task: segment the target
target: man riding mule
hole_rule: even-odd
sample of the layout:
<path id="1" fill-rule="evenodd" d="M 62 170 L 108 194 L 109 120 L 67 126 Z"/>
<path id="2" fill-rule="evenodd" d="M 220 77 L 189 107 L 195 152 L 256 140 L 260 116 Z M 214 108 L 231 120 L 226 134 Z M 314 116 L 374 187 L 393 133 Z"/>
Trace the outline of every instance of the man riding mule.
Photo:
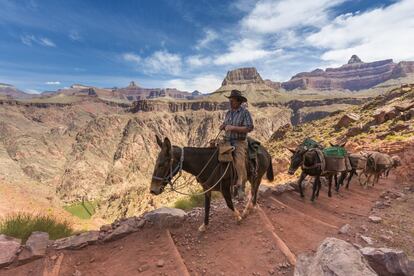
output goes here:
<path id="1" fill-rule="evenodd" d="M 150 188 L 151 193 L 157 195 L 162 193 L 167 185 L 170 185 L 171 190 L 182 194 L 174 184 L 184 171 L 194 176 L 197 182 L 201 184 L 203 191 L 200 195 L 204 195 L 205 199 L 205 210 L 204 223 L 199 227 L 199 231 L 205 231 L 209 221 L 209 214 L 212 191 L 220 191 L 224 198 L 228 207 L 233 211 L 236 221 L 240 221 L 243 218 L 233 204 L 232 197 L 232 189 L 235 184 L 242 185 L 247 179 L 251 185 L 251 196 L 243 212 L 243 216 L 246 216 L 257 203 L 257 198 L 259 186 L 265 173 L 267 178 L 272 182 L 274 177 L 271 157 L 264 147 L 256 143 L 256 149 L 255 153 L 256 161 L 256 166 L 254 174 L 252 170 L 246 171 L 247 153 L 248 144 L 246 140 L 247 135 L 253 128 L 253 123 L 250 114 L 245 108 L 239 105 L 248 100 L 241 95 L 240 91 L 234 90 L 229 97 L 232 109 L 226 114 L 226 117 L 220 129 L 226 131 L 226 135 L 225 139 L 235 147 L 234 162 L 222 162 L 219 159 L 220 147 L 213 146 L 206 148 L 172 146 L 170 140 L 166 137 L 163 142 L 157 135 L 157 142 L 161 149 L 156 161 Z"/>
<path id="2" fill-rule="evenodd" d="M 230 95 L 225 97 L 229 98 L 230 106 L 230 110 L 226 113 L 224 121 L 219 130 L 225 130 L 225 141 L 228 142 L 235 147 L 233 154 L 234 160 L 234 164 L 237 174 L 237 178 L 236 187 L 239 192 L 239 197 L 242 197 L 244 193 L 244 186 L 247 179 L 246 163 L 248 146 L 247 137 L 247 133 L 251 132 L 254 127 L 252 118 L 249 112 L 242 104 L 247 103 L 247 99 L 243 96 L 241 92 L 237 90 L 232 90 Z"/>
<path id="3" fill-rule="evenodd" d="M 209 215 L 211 196 L 211 191 L 220 191 L 224 198 L 228 207 L 233 211 L 236 221 L 243 219 L 237 209 L 233 206 L 231 189 L 235 181 L 235 173 L 231 162 L 227 163 L 218 162 L 218 149 L 214 147 L 205 148 L 172 146 L 169 138 L 165 138 L 163 142 L 157 135 L 157 142 L 161 149 L 156 161 L 150 188 L 151 193 L 157 195 L 161 194 L 167 185 L 171 185 L 171 190 L 181 193 L 174 184 L 180 176 L 182 171 L 184 171 L 196 177 L 196 180 L 201 184 L 205 198 L 205 213 L 204 222 L 198 230 L 205 231 L 209 221 Z M 258 189 L 262 178 L 265 173 L 267 178 L 271 181 L 273 180 L 273 169 L 270 155 L 263 146 L 259 146 L 257 154 L 257 173 L 254 177 L 249 171 L 247 174 L 247 178 L 251 184 L 251 197 L 243 213 L 244 216 L 248 214 L 251 208 L 255 206 L 257 202 Z"/>

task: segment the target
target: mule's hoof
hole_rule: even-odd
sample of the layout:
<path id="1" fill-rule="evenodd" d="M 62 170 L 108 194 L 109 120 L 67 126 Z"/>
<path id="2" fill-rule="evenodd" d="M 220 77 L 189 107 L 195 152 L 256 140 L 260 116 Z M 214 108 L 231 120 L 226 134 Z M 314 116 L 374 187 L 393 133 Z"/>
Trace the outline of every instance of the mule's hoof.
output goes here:
<path id="1" fill-rule="evenodd" d="M 241 223 L 239 222 L 243 219 L 242 218 L 240 214 L 239 211 L 235 210 L 237 211 L 234 211 L 234 215 L 235 217 L 236 223 Z"/>
<path id="2" fill-rule="evenodd" d="M 206 226 L 205 224 L 202 224 L 198 229 L 199 232 L 205 232 L 207 227 Z"/>
<path id="3" fill-rule="evenodd" d="M 330 193 L 327 195 L 330 197 L 332 197 L 332 194 Z"/>

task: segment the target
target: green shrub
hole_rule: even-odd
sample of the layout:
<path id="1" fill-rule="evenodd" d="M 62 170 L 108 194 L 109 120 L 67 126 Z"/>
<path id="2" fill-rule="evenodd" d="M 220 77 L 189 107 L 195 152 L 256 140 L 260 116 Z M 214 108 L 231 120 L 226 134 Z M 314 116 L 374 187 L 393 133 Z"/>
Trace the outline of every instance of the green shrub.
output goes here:
<path id="1" fill-rule="evenodd" d="M 5 217 L 0 220 L 0 234 L 4 234 L 10 236 L 21 239 L 24 243 L 28 238 L 32 232 L 37 231 L 45 232 L 49 233 L 49 238 L 53 240 L 69 236 L 73 233 L 73 231 L 70 225 L 67 221 L 61 221 L 50 215 L 33 214 L 25 213 L 16 213 Z"/>
<path id="2" fill-rule="evenodd" d="M 95 207 L 96 209 L 97 203 L 95 202 L 86 201 L 84 202 L 78 202 L 64 207 L 64 209 L 73 215 L 79 218 L 84 219 L 90 219 L 91 217 L 95 212 Z"/>
<path id="3" fill-rule="evenodd" d="M 176 208 L 184 210 L 189 210 L 195 207 L 200 207 L 204 206 L 204 195 L 192 195 L 184 198 L 179 199 L 174 203 L 173 207 Z M 214 199 L 220 197 L 220 193 L 216 192 L 212 192 L 212 199 Z M 195 192 L 200 194 L 200 191 Z"/>

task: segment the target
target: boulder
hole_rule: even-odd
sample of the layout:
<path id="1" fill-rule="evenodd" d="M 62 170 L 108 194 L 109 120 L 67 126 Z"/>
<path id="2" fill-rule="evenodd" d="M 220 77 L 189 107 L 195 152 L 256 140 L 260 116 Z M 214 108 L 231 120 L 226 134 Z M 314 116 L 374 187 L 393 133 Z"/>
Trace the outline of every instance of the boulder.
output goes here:
<path id="1" fill-rule="evenodd" d="M 106 242 L 116 240 L 126 236 L 127 235 L 131 233 L 136 231 L 136 227 L 135 229 L 133 226 L 126 224 L 122 224 L 114 229 L 114 230 L 110 232 L 105 236 L 103 237 L 103 241 Z"/>
<path id="2" fill-rule="evenodd" d="M 347 137 L 352 137 L 360 134 L 364 132 L 364 129 L 360 127 L 351 127 L 353 128 L 349 128 L 346 134 Z"/>
<path id="3" fill-rule="evenodd" d="M 414 108 L 412 108 L 408 110 L 401 113 L 401 114 L 398 118 L 398 120 L 407 121 L 414 117 Z"/>
<path id="4" fill-rule="evenodd" d="M 399 111 L 391 107 L 387 107 L 385 108 L 381 108 L 374 111 L 373 115 L 372 115 L 376 124 L 381 124 L 387 121 L 397 117 L 399 115 Z"/>
<path id="5" fill-rule="evenodd" d="M 414 102 L 404 102 L 394 105 L 394 108 L 399 111 L 402 112 L 406 111 L 412 108 L 414 108 Z"/>
<path id="6" fill-rule="evenodd" d="M 410 125 L 409 124 L 405 124 L 399 123 L 401 124 L 397 124 L 391 127 L 390 128 L 391 131 L 398 132 L 405 130 L 410 128 Z"/>
<path id="7" fill-rule="evenodd" d="M 410 262 L 407 256 L 403 251 L 394 249 L 386 248 L 378 248 L 366 247 L 359 250 L 367 260 L 372 268 L 381 276 L 402 275 L 414 275 Z"/>
<path id="8" fill-rule="evenodd" d="M 33 232 L 26 242 L 26 243 L 22 251 L 19 255 L 19 262 L 26 262 L 46 256 L 46 252 L 49 241 L 49 234 L 44 232 Z"/>
<path id="9" fill-rule="evenodd" d="M 0 268 L 2 268 L 7 266 L 13 262 L 16 258 L 20 248 L 21 244 L 21 240 L 1 234 L 0 237 Z"/>
<path id="10" fill-rule="evenodd" d="M 265 197 L 271 194 L 272 192 L 272 187 L 265 185 L 260 185 L 259 188 L 259 194 L 260 192 L 261 196 L 265 196 Z"/>
<path id="11" fill-rule="evenodd" d="M 86 232 L 73 236 L 56 240 L 53 245 L 54 248 L 59 250 L 62 249 L 79 249 L 84 247 L 90 244 L 94 244 L 98 242 L 100 232 L 98 231 L 88 231 L 90 232 Z"/>
<path id="12" fill-rule="evenodd" d="M 147 213 L 144 216 L 145 220 L 146 220 L 161 228 L 175 227 L 179 227 L 184 220 L 186 216 L 186 212 L 180 209 L 175 208 L 163 207 L 158 209 L 157 209 Z"/>
<path id="13" fill-rule="evenodd" d="M 272 190 L 272 194 L 277 195 L 279 195 L 285 192 L 289 191 L 293 191 L 297 186 L 297 189 L 299 189 L 297 183 L 295 182 L 289 182 L 287 183 L 275 186 Z M 305 185 L 307 184 L 303 184 L 301 185 Z"/>
<path id="14" fill-rule="evenodd" d="M 349 113 L 345 114 L 340 118 L 335 127 L 335 128 L 339 129 L 343 127 L 349 127 L 351 124 L 360 120 L 360 116 L 354 113 Z"/>
<path id="15" fill-rule="evenodd" d="M 292 129 L 292 125 L 290 124 L 285 124 L 285 125 L 278 128 L 272 135 L 270 139 L 273 140 L 278 141 L 283 139 L 288 131 Z"/>
<path id="16" fill-rule="evenodd" d="M 300 254 L 298 257 L 294 273 L 295 276 L 344 276 L 357 275 L 372 276 L 377 275 L 373 269 L 369 265 L 360 252 L 351 244 L 339 239 L 333 238 L 326 238 L 318 248 L 316 253 L 313 256 Z"/>

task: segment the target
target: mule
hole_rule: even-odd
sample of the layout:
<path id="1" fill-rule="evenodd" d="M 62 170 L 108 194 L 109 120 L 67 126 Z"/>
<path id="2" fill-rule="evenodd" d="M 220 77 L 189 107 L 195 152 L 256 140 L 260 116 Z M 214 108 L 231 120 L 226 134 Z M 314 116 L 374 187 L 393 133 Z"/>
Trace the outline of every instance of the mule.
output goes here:
<path id="1" fill-rule="evenodd" d="M 369 153 L 364 152 L 362 153 L 356 153 L 350 154 L 345 158 L 349 158 L 349 162 L 351 166 L 351 170 L 349 171 L 342 172 L 340 176 L 339 183 L 338 185 L 337 183 L 337 190 L 339 190 L 339 186 L 343 186 L 343 185 L 346 179 L 347 180 L 346 187 L 346 189 L 349 189 L 349 185 L 354 175 L 359 176 L 359 181 L 361 184 L 361 177 L 366 167 L 367 159 L 367 154 Z"/>
<path id="2" fill-rule="evenodd" d="M 311 201 L 313 201 L 319 196 L 319 192 L 321 187 L 321 182 L 320 177 L 322 176 L 328 178 L 328 196 L 332 198 L 332 180 L 335 179 L 335 186 L 338 187 L 337 172 L 332 171 L 326 172 L 322 171 L 321 165 L 322 161 L 316 151 L 316 149 L 322 150 L 321 146 L 313 148 L 308 147 L 303 145 L 299 145 L 296 150 L 287 149 L 292 152 L 291 160 L 288 172 L 289 174 L 293 175 L 300 166 L 302 171 L 298 181 L 298 185 L 301 197 L 305 197 L 304 196 L 302 185 L 303 180 L 309 175 L 315 177 L 312 193 Z M 337 146 L 344 147 L 345 143 Z"/>
<path id="3" fill-rule="evenodd" d="M 374 178 L 372 182 L 372 186 L 378 183 L 379 177 L 383 174 L 386 176 L 388 176 L 390 170 L 397 167 L 401 165 L 401 159 L 397 156 L 390 156 L 390 155 L 378 152 L 373 152 L 368 156 L 366 170 L 365 168 L 364 173 L 367 177 L 366 181 L 364 184 L 365 189 L 370 182 L 370 181 L 373 176 Z"/>
<path id="4" fill-rule="evenodd" d="M 237 209 L 234 207 L 232 197 L 232 189 L 237 179 L 235 170 L 231 163 L 222 163 L 218 161 L 218 151 L 216 147 L 201 148 L 193 147 L 184 147 L 172 146 L 170 140 L 166 137 L 163 141 L 156 135 L 157 143 L 161 149 L 156 161 L 150 188 L 150 192 L 155 195 L 161 194 L 169 183 L 174 190 L 172 179 L 182 170 L 194 176 L 203 188 L 204 200 L 204 223 L 199 227 L 199 231 L 205 231 L 209 223 L 209 216 L 212 191 L 219 191 L 223 196 L 228 207 L 233 213 L 237 222 L 241 221 L 242 217 Z M 264 147 L 260 145 L 257 157 L 257 171 L 255 178 L 248 169 L 248 180 L 251 185 L 251 195 L 243 212 L 243 217 L 247 216 L 251 209 L 255 207 L 257 203 L 258 190 L 262 179 L 265 173 L 267 178 L 272 182 L 274 178 L 271 157 Z"/>

